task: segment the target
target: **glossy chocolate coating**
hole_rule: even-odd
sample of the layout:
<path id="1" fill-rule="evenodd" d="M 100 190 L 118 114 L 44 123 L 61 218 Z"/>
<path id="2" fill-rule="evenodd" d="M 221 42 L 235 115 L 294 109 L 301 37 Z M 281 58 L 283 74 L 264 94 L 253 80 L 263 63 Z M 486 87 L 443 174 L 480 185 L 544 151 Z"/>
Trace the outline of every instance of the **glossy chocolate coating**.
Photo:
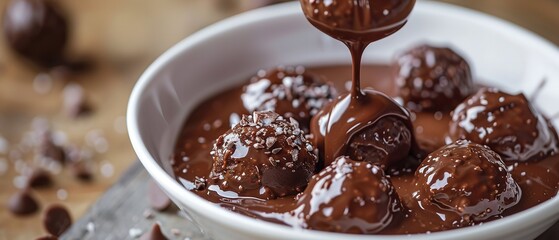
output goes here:
<path id="1" fill-rule="evenodd" d="M 3 31 L 8 44 L 14 51 L 34 64 L 44 67 L 54 67 L 62 62 L 64 53 L 67 43 L 69 32 L 67 19 L 65 14 L 55 2 L 50 0 L 13 0 L 8 3 L 3 20 Z"/>
<path id="2" fill-rule="evenodd" d="M 205 183 L 200 179 L 210 174 L 213 161 L 209 153 L 212 149 L 211 141 L 200 141 L 200 139 L 216 139 L 229 129 L 229 123 L 235 123 L 230 116 L 234 113 L 239 114 L 246 111 L 240 98 L 243 91 L 243 84 L 225 90 L 209 97 L 195 108 L 185 121 L 183 129 L 177 141 L 175 156 L 171 161 L 177 181 L 202 198 L 234 212 L 261 220 L 301 228 L 301 218 L 296 219 L 294 214 L 298 201 L 293 194 L 268 200 L 261 200 L 250 197 L 239 196 L 228 191 L 220 191 L 209 179 L 206 188 L 197 188 L 197 183 Z M 481 221 L 484 222 L 491 221 L 496 218 L 509 216 L 533 207 L 554 197 L 559 189 L 559 155 L 555 154 L 538 161 L 516 162 L 504 161 L 512 176 L 522 190 L 521 202 L 505 210 L 500 215 Z M 443 212 L 437 208 L 421 208 L 412 194 L 417 190 L 414 184 L 415 169 L 411 168 L 411 172 L 403 171 L 398 175 L 387 172 L 400 200 L 408 210 L 402 220 L 382 230 L 376 234 L 401 235 L 439 231 L 449 229 L 441 224 L 440 213 L 451 216 L 449 212 Z M 413 119 L 416 140 L 432 142 L 435 150 L 445 145 L 445 137 L 448 133 L 449 116 L 443 115 L 440 119 L 435 117 L 433 113 L 416 112 Z M 397 96 L 393 79 L 393 68 L 388 65 L 364 65 L 363 70 L 363 85 L 383 92 L 390 96 Z M 323 77 L 332 83 L 341 94 L 347 93 L 346 83 L 352 69 L 348 64 L 339 66 L 327 66 L 308 68 L 307 71 Z M 220 125 L 212 124 L 216 122 L 224 123 Z M 251 80 L 248 75 L 245 82 Z M 212 126 L 206 129 L 209 122 Z"/>
<path id="3" fill-rule="evenodd" d="M 303 191 L 314 172 L 317 161 L 314 148 L 306 139 L 297 122 L 293 118 L 287 119 L 273 112 L 255 112 L 251 115 L 244 115 L 239 123 L 216 140 L 211 154 L 214 161 L 210 177 L 221 189 L 236 192 L 240 196 L 249 196 L 267 199 L 296 194 Z"/>
<path id="4" fill-rule="evenodd" d="M 311 132 L 313 136 L 313 143 L 319 148 L 321 157 L 324 161 L 324 166 L 331 164 L 338 156 L 349 155 L 358 160 L 362 160 L 380 165 L 385 169 L 391 166 L 402 165 L 402 161 L 407 160 L 409 156 L 420 157 L 418 148 L 411 132 L 412 126 L 408 112 L 383 93 L 374 90 L 366 89 L 358 101 L 350 94 L 342 95 L 324 108 L 311 121 Z M 390 127 L 394 129 L 387 129 L 383 127 Z"/>
<path id="5" fill-rule="evenodd" d="M 327 103 L 337 96 L 337 92 L 331 85 L 324 82 L 318 76 L 305 72 L 304 67 L 280 67 L 267 71 L 259 71 L 257 75 L 252 78 L 250 84 L 245 86 L 243 94 L 241 96 L 243 103 L 248 112 L 259 111 L 273 111 L 287 118 L 292 117 L 298 121 L 304 130 L 308 130 L 310 119 Z"/>
<path id="6" fill-rule="evenodd" d="M 397 163 L 405 159 L 409 156 L 412 147 L 413 135 L 409 126 L 401 120 L 393 117 L 385 117 L 380 119 L 372 125 L 356 133 L 349 141 L 346 153 L 353 159 L 360 161 L 364 161 L 377 164 L 382 168 L 386 169 L 390 166 L 397 165 Z"/>
<path id="7" fill-rule="evenodd" d="M 475 90 L 469 65 L 462 57 L 452 50 L 448 48 L 442 48 L 425 45 L 420 45 L 405 52 L 396 58 L 396 65 L 395 80 L 399 91 L 399 95 L 402 99 L 405 107 L 413 111 L 426 111 L 430 112 L 439 111 L 449 111 L 453 109 L 466 98 L 475 92 Z"/>
<path id="8" fill-rule="evenodd" d="M 415 4 L 415 0 L 363 0 L 359 1 L 351 0 L 300 0 L 303 11 L 308 20 L 312 24 L 318 29 L 334 38 L 344 41 L 357 41 L 372 42 L 383 38 L 392 34 L 401 28 L 407 21 L 409 15 Z"/>
<path id="9" fill-rule="evenodd" d="M 481 222 L 488 219 L 500 216 L 505 210 L 517 204 L 520 200 L 522 192 L 519 186 L 508 171 L 500 156 L 488 147 L 464 140 L 459 140 L 454 143 L 446 146 L 430 154 L 423 161 L 415 173 L 414 183 L 417 190 L 412 196 L 419 202 L 421 207 L 437 213 L 440 217 L 441 225 L 446 229 L 466 226 Z"/>
<path id="10" fill-rule="evenodd" d="M 354 161 L 344 156 L 339 158 L 312 178 L 307 188 L 299 197 L 295 216 L 301 217 L 301 227 L 311 229 L 326 231 L 348 233 L 376 233 L 399 221 L 405 212 L 394 187 L 381 168 L 373 164 Z"/>
<path id="11" fill-rule="evenodd" d="M 487 145 L 496 152 L 506 161 L 521 161 L 539 160 L 559 152 L 559 144 L 556 131 L 552 125 L 532 106 L 523 94 L 511 95 L 493 88 L 483 88 L 462 103 L 453 111 L 450 125 L 449 134 L 451 140 L 466 139 L 476 143 Z"/>

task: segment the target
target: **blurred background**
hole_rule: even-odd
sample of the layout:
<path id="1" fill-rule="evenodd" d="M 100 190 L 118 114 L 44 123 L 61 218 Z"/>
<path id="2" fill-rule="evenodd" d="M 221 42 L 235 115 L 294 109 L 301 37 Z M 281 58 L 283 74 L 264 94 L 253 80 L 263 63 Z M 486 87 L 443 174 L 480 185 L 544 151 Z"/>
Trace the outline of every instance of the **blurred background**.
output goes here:
<path id="1" fill-rule="evenodd" d="M 0 41 L 0 205 L 0 239 L 31 239 L 44 234 L 40 211 L 26 216 L 16 216 L 5 207 L 11 196 L 29 185 L 25 177 L 38 168 L 46 169 L 53 182 L 48 188 L 33 189 L 33 194 L 42 207 L 52 203 L 63 203 L 70 211 L 75 221 L 86 212 L 88 208 L 129 166 L 137 161 L 129 142 L 125 124 L 125 115 L 127 100 L 134 84 L 141 73 L 155 58 L 175 43 L 192 33 L 214 22 L 237 13 L 281 1 L 248 0 L 53 0 L 66 15 L 69 31 L 64 55 L 69 59 L 68 65 L 45 67 L 15 53 L 12 42 L 30 36 L 24 35 L 8 37 L 5 8 L 14 1 L 0 0 L 2 26 Z M 447 2 L 482 11 L 510 21 L 537 33 L 559 45 L 559 0 L 444 0 Z M 49 153 L 45 146 L 58 147 L 74 157 L 55 164 L 42 162 L 37 156 Z M 37 133 L 46 129 L 49 139 Z"/>

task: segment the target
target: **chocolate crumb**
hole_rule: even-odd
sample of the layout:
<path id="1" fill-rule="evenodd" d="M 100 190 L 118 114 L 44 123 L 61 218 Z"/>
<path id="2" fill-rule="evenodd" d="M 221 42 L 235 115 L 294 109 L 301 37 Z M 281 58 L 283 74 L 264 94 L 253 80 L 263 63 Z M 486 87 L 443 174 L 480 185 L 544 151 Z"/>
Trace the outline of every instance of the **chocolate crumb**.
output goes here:
<path id="1" fill-rule="evenodd" d="M 162 233 L 159 223 L 155 223 L 152 227 L 150 231 L 144 234 L 140 237 L 140 240 L 165 240 L 169 239 Z"/>
<path id="2" fill-rule="evenodd" d="M 10 197 L 8 204 L 8 208 L 13 214 L 21 216 L 35 213 L 39 209 L 39 205 L 35 198 L 32 196 L 28 190 L 21 190 Z"/>
<path id="3" fill-rule="evenodd" d="M 64 164 L 66 157 L 64 149 L 60 146 L 55 143 L 53 139 L 52 133 L 48 130 L 38 130 L 40 138 L 40 143 L 37 150 L 37 154 L 42 158 L 48 159 L 48 160 L 57 162 L 61 164 Z"/>
<path id="4" fill-rule="evenodd" d="M 48 207 L 44 215 L 43 221 L 43 225 L 46 231 L 51 234 L 55 236 L 60 236 L 68 229 L 69 229 L 72 223 L 72 219 L 69 212 L 64 206 L 55 204 Z"/>

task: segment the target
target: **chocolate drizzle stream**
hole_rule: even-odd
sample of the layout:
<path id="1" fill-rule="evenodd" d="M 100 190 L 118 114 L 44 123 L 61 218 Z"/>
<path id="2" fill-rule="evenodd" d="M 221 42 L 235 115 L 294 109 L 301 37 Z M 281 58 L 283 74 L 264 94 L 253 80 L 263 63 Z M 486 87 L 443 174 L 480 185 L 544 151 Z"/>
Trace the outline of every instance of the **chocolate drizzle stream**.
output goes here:
<path id="1" fill-rule="evenodd" d="M 374 124 L 380 119 L 391 116 L 404 122 L 408 129 L 412 129 L 408 112 L 382 93 L 372 90 L 362 90 L 361 85 L 361 63 L 363 52 L 370 43 L 384 38 L 400 29 L 405 23 L 416 1 L 377 1 L 373 0 L 363 1 L 343 0 L 339 1 L 301 0 L 301 4 L 306 17 L 316 28 L 328 35 L 343 42 L 349 49 L 352 59 L 352 85 L 350 94 L 340 96 L 316 115 L 311 121 L 311 131 L 315 139 L 314 143 L 323 151 L 325 166 L 334 161 L 336 157 L 343 155 L 350 139 L 357 133 Z M 411 147 L 416 158 L 420 157 L 417 145 L 412 137 Z"/>

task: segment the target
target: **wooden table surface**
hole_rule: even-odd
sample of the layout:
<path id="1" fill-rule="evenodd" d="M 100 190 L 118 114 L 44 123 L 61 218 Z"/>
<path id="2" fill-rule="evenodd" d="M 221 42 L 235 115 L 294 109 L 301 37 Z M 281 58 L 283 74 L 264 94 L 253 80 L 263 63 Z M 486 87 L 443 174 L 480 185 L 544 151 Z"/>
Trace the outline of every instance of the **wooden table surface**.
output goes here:
<path id="1" fill-rule="evenodd" d="M 25 158 L 16 162 L 17 154 L 10 153 L 29 129 L 34 119 L 41 118 L 49 120 L 54 130 L 62 132 L 68 142 L 91 150 L 95 167 L 95 179 L 88 184 L 74 180 L 66 169 L 55 177 L 55 185 L 48 189 L 34 191 L 42 207 L 38 213 L 27 217 L 15 217 L 4 207 L 0 207 L 0 239 L 32 239 L 45 233 L 40 222 L 43 208 L 51 203 L 62 203 L 69 208 L 75 221 L 79 219 L 105 190 L 133 163 L 135 156 L 130 146 L 123 122 L 128 96 L 134 83 L 145 67 L 166 49 L 189 34 L 211 23 L 240 11 L 238 8 L 226 11 L 216 8 L 213 0 L 58 0 L 72 15 L 73 30 L 70 51 L 76 56 L 87 56 L 95 60 L 96 66 L 93 71 L 63 79 L 52 75 L 52 86 L 48 92 L 39 93 L 34 85 L 36 76 L 44 71 L 32 68 L 13 57 L 0 36 L 0 140 L 5 139 L 10 145 L 7 154 L 0 150 L 0 204 L 4 205 L 17 188 L 14 179 L 17 175 L 16 165 L 30 160 Z M 476 9 L 503 18 L 533 31 L 559 45 L 559 0 L 446 0 L 444 1 Z M 94 109 L 94 114 L 83 118 L 71 119 L 65 116 L 61 110 L 61 89 L 69 82 L 76 82 L 83 86 Z M 108 144 L 106 149 L 90 142 L 93 135 L 100 135 Z M 4 8 L 7 0 L 0 0 L 0 8 Z"/>

